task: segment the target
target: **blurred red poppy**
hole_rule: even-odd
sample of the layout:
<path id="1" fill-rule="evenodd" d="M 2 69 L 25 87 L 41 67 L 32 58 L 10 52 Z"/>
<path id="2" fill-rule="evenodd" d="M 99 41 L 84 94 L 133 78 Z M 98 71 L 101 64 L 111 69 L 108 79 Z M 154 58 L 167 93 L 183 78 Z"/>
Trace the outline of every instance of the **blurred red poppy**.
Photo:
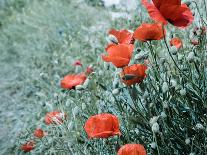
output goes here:
<path id="1" fill-rule="evenodd" d="M 173 46 L 174 46 L 178 49 L 180 49 L 183 45 L 182 40 L 179 38 L 172 38 L 170 41 L 170 45 Z"/>
<path id="2" fill-rule="evenodd" d="M 197 40 L 191 40 L 191 44 L 193 44 L 195 46 L 199 45 L 199 41 Z"/>
<path id="3" fill-rule="evenodd" d="M 87 75 L 91 74 L 94 70 L 93 70 L 92 66 L 88 66 L 90 67 L 87 67 L 85 72 L 86 72 Z"/>
<path id="4" fill-rule="evenodd" d="M 136 29 L 134 33 L 134 36 L 133 37 L 138 40 L 145 42 L 145 41 L 156 40 L 160 40 L 164 38 L 165 32 L 165 30 L 163 35 L 163 29 L 162 25 L 157 23 L 151 24 L 144 23 Z"/>
<path id="5" fill-rule="evenodd" d="M 133 64 L 135 65 L 128 66 L 124 68 L 120 75 L 122 79 L 123 83 L 124 83 L 129 86 L 134 84 L 141 83 L 147 75 L 146 74 L 147 66 L 142 64 Z"/>
<path id="6" fill-rule="evenodd" d="M 134 43 L 133 39 L 134 41 L 133 37 L 133 33 L 132 33 L 127 30 L 118 30 L 120 31 L 113 29 L 112 28 L 109 32 L 109 34 L 110 34 L 116 37 L 118 41 L 119 44 L 132 44 Z"/>
<path id="7" fill-rule="evenodd" d="M 111 136 L 117 135 L 121 135 L 119 128 L 119 122 L 118 118 L 114 115 L 106 113 L 102 113 L 102 114 L 95 115 L 90 117 L 86 122 L 84 126 L 84 128 L 89 138 L 107 138 Z"/>
<path id="8" fill-rule="evenodd" d="M 130 61 L 133 51 L 134 47 L 131 43 L 130 45 L 124 44 L 120 44 L 118 45 L 111 45 L 107 48 L 106 49 L 108 53 L 108 55 L 102 55 L 102 59 L 106 62 L 112 62 L 117 68 L 121 68 L 128 65 Z"/>
<path id="9" fill-rule="evenodd" d="M 62 81 L 61 79 L 61 87 L 65 89 L 74 89 L 75 87 L 75 86 L 83 84 L 87 77 L 86 76 L 84 73 L 79 73 L 81 74 L 74 74 L 66 75 Z"/>
<path id="10" fill-rule="evenodd" d="M 167 24 L 168 22 L 175 26 L 182 28 L 184 28 L 191 24 L 193 22 L 194 18 L 192 13 L 189 7 L 185 4 L 181 4 L 181 0 L 152 0 L 153 3 L 149 2 L 147 1 L 149 0 L 142 0 L 143 5 L 145 6 L 149 14 L 152 19 L 158 22 L 162 22 L 163 24 Z"/>
<path id="11" fill-rule="evenodd" d="M 34 131 L 34 136 L 38 138 L 41 138 L 45 136 L 45 133 L 42 129 L 38 128 Z"/>
<path id="12" fill-rule="evenodd" d="M 80 60 L 76 60 L 73 64 L 73 66 L 81 66 L 82 68 L 82 64 Z"/>
<path id="13" fill-rule="evenodd" d="M 21 146 L 21 150 L 23 150 L 25 152 L 29 152 L 35 148 L 35 143 L 32 141 L 30 141 L 26 143 Z"/>
<path id="14" fill-rule="evenodd" d="M 66 118 L 66 114 L 59 111 L 54 111 L 52 112 L 48 112 L 45 117 L 45 122 L 47 125 L 54 124 L 62 124 L 64 119 Z"/>
<path id="15" fill-rule="evenodd" d="M 119 149 L 119 150 L 117 155 L 147 155 L 147 153 L 143 145 L 139 144 L 127 144 L 123 146 Z"/>

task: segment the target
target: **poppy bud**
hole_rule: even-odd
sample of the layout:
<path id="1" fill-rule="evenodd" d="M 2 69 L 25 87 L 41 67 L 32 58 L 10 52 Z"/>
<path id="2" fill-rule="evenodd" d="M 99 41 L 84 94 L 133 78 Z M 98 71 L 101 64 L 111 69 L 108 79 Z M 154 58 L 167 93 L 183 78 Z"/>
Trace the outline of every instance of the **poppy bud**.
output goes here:
<path id="1" fill-rule="evenodd" d="M 169 89 L 167 82 L 164 82 L 162 86 L 162 89 L 163 93 L 166 93 Z"/>
<path id="2" fill-rule="evenodd" d="M 180 91 L 180 95 L 185 96 L 186 94 L 186 89 L 181 89 Z"/>
<path id="3" fill-rule="evenodd" d="M 153 116 L 150 120 L 150 122 L 149 122 L 151 126 L 155 123 L 156 123 L 159 118 L 158 116 Z"/>
<path id="4" fill-rule="evenodd" d="M 72 110 L 73 116 L 74 117 L 76 117 L 80 112 L 80 108 L 77 106 Z"/>
<path id="5" fill-rule="evenodd" d="M 170 80 L 172 87 L 176 87 L 177 85 L 177 84 L 176 80 L 172 79 L 171 78 L 171 82 Z"/>
<path id="6" fill-rule="evenodd" d="M 196 123 L 196 129 L 199 130 L 205 129 L 204 128 L 202 124 L 198 123 L 197 125 Z"/>
<path id="7" fill-rule="evenodd" d="M 162 118 L 166 118 L 167 116 L 165 112 L 164 111 L 160 113 L 162 114 L 160 115 Z"/>
<path id="8" fill-rule="evenodd" d="M 171 53 L 174 55 L 176 55 L 178 50 L 178 48 L 174 46 L 172 46 L 171 49 Z"/>
<path id="9" fill-rule="evenodd" d="M 83 111 L 86 107 L 86 104 L 84 103 L 82 103 L 82 109 Z"/>
<path id="10" fill-rule="evenodd" d="M 190 142 L 190 138 L 186 138 L 188 139 L 185 139 L 185 142 L 187 145 L 190 144 L 191 140 Z"/>
<path id="11" fill-rule="evenodd" d="M 114 89 L 112 92 L 112 94 L 117 95 L 119 94 L 119 89 Z"/>
<path id="12" fill-rule="evenodd" d="M 155 142 L 152 142 L 150 145 L 152 149 L 156 149 L 157 146 Z"/>
<path id="13" fill-rule="evenodd" d="M 195 56 L 194 52 L 190 52 L 187 57 L 187 59 L 190 63 L 194 61 Z"/>
<path id="14" fill-rule="evenodd" d="M 156 121 L 152 126 L 152 128 L 151 128 L 154 133 L 158 133 L 159 131 L 159 125 Z"/>

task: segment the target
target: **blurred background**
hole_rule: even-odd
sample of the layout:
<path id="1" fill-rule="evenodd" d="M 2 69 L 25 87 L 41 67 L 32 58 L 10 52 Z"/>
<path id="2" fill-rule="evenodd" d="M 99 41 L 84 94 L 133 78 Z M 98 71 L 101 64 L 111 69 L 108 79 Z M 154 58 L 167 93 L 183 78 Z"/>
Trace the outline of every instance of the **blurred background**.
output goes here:
<path id="1" fill-rule="evenodd" d="M 101 53 L 104 49 L 105 37 L 108 30 L 116 25 L 116 29 L 123 28 L 128 28 L 132 27 L 132 23 L 142 11 L 137 9 L 139 5 L 138 0 L 63 0 L 59 1 L 55 0 L 0 0 L 0 89 L 0 154 L 12 154 L 16 138 L 22 129 L 27 128 L 29 124 L 36 123 L 40 116 L 40 112 L 43 106 L 48 103 L 47 98 L 53 99 L 59 88 L 59 81 L 63 75 L 72 69 L 71 65 L 75 60 L 80 59 L 86 66 L 97 61 L 97 53 Z"/>

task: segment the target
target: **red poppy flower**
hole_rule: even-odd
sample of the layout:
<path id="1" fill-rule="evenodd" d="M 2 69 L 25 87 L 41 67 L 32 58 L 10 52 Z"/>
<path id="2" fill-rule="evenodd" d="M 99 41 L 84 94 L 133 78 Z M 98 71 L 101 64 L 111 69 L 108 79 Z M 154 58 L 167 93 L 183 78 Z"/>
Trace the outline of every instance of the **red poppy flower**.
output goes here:
<path id="1" fill-rule="evenodd" d="M 182 40 L 179 38 L 172 38 L 170 41 L 170 45 L 173 46 L 174 46 L 178 49 L 182 47 L 183 45 Z"/>
<path id="2" fill-rule="evenodd" d="M 81 66 L 82 68 L 82 64 L 80 60 L 78 60 L 74 62 L 73 65 L 74 66 Z"/>
<path id="3" fill-rule="evenodd" d="M 117 155 L 147 155 L 147 153 L 143 145 L 139 144 L 127 144 L 123 146 L 119 149 L 119 150 Z"/>
<path id="4" fill-rule="evenodd" d="M 120 44 L 118 45 L 111 45 L 107 47 L 109 48 L 106 48 L 106 49 L 108 53 L 109 54 L 105 56 L 103 55 L 102 54 L 102 59 L 107 62 L 112 62 L 117 68 L 121 68 L 128 65 L 129 63 L 133 52 L 134 46 L 130 44 L 131 45 L 124 44 Z"/>
<path id="5" fill-rule="evenodd" d="M 133 33 L 132 33 L 127 30 L 120 30 L 120 31 L 113 29 L 112 28 L 109 32 L 109 34 L 110 34 L 116 37 L 118 41 L 119 44 L 133 44 L 134 40 L 133 42 L 134 39 L 133 38 Z"/>
<path id="6" fill-rule="evenodd" d="M 84 126 L 84 128 L 89 138 L 107 138 L 111 136 L 117 135 L 121 135 L 119 128 L 119 122 L 118 118 L 114 115 L 106 113 L 102 113 L 104 114 L 100 114 L 92 116 L 87 120 Z"/>
<path id="7" fill-rule="evenodd" d="M 48 112 L 45 117 L 45 122 L 47 125 L 54 124 L 60 124 L 64 122 L 62 121 L 66 118 L 66 114 L 59 111 L 55 111 L 51 112 Z"/>
<path id="8" fill-rule="evenodd" d="M 21 146 L 21 150 L 23 150 L 25 152 L 29 152 L 34 149 L 35 145 L 36 144 L 32 141 L 30 141 L 26 143 Z"/>
<path id="9" fill-rule="evenodd" d="M 147 70 L 147 66 L 142 64 L 133 64 L 135 65 L 128 66 L 124 68 L 120 75 L 122 79 L 123 83 L 124 83 L 129 86 L 134 84 L 138 83 L 138 84 L 142 82 L 147 75 L 146 75 L 145 71 Z"/>
<path id="10" fill-rule="evenodd" d="M 75 86 L 83 84 L 87 77 L 85 77 L 87 76 L 83 73 L 79 74 L 76 74 L 66 75 L 62 81 L 61 79 L 61 87 L 65 89 L 74 89 L 75 87 Z"/>
<path id="11" fill-rule="evenodd" d="M 45 133 L 42 129 L 38 128 L 34 131 L 34 136 L 38 138 L 41 138 L 45 136 Z"/>
<path id="12" fill-rule="evenodd" d="M 192 13 L 189 7 L 185 4 L 181 4 L 181 0 L 152 0 L 153 3 L 149 2 L 147 1 L 149 0 L 142 0 L 143 5 L 145 6 L 149 14 L 152 19 L 158 22 L 162 22 L 163 24 L 167 24 L 168 22 L 175 26 L 182 28 L 184 28 L 191 24 L 193 22 L 194 18 Z"/>
<path id="13" fill-rule="evenodd" d="M 134 36 L 133 37 L 138 40 L 145 42 L 145 41 L 156 40 L 160 40 L 164 38 L 165 32 L 165 30 L 163 35 L 163 29 L 162 25 L 157 23 L 151 24 L 144 23 L 136 29 L 134 33 Z"/>

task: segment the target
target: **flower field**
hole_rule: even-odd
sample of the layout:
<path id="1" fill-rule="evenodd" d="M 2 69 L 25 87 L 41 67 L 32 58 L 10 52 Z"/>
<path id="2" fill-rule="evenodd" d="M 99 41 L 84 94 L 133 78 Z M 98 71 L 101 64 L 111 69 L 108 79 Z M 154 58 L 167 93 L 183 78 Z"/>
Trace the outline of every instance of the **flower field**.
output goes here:
<path id="1" fill-rule="evenodd" d="M 207 155 L 207 149 L 207 33 L 207 1 L 155 0 L 63 0 L 59 1 L 53 0 L 1 0 L 0 5 L 0 48 L 1 52 L 0 63 L 0 103 L 0 154 L 5 155 L 15 154 L 20 155 L 26 154 L 73 155 Z"/>

